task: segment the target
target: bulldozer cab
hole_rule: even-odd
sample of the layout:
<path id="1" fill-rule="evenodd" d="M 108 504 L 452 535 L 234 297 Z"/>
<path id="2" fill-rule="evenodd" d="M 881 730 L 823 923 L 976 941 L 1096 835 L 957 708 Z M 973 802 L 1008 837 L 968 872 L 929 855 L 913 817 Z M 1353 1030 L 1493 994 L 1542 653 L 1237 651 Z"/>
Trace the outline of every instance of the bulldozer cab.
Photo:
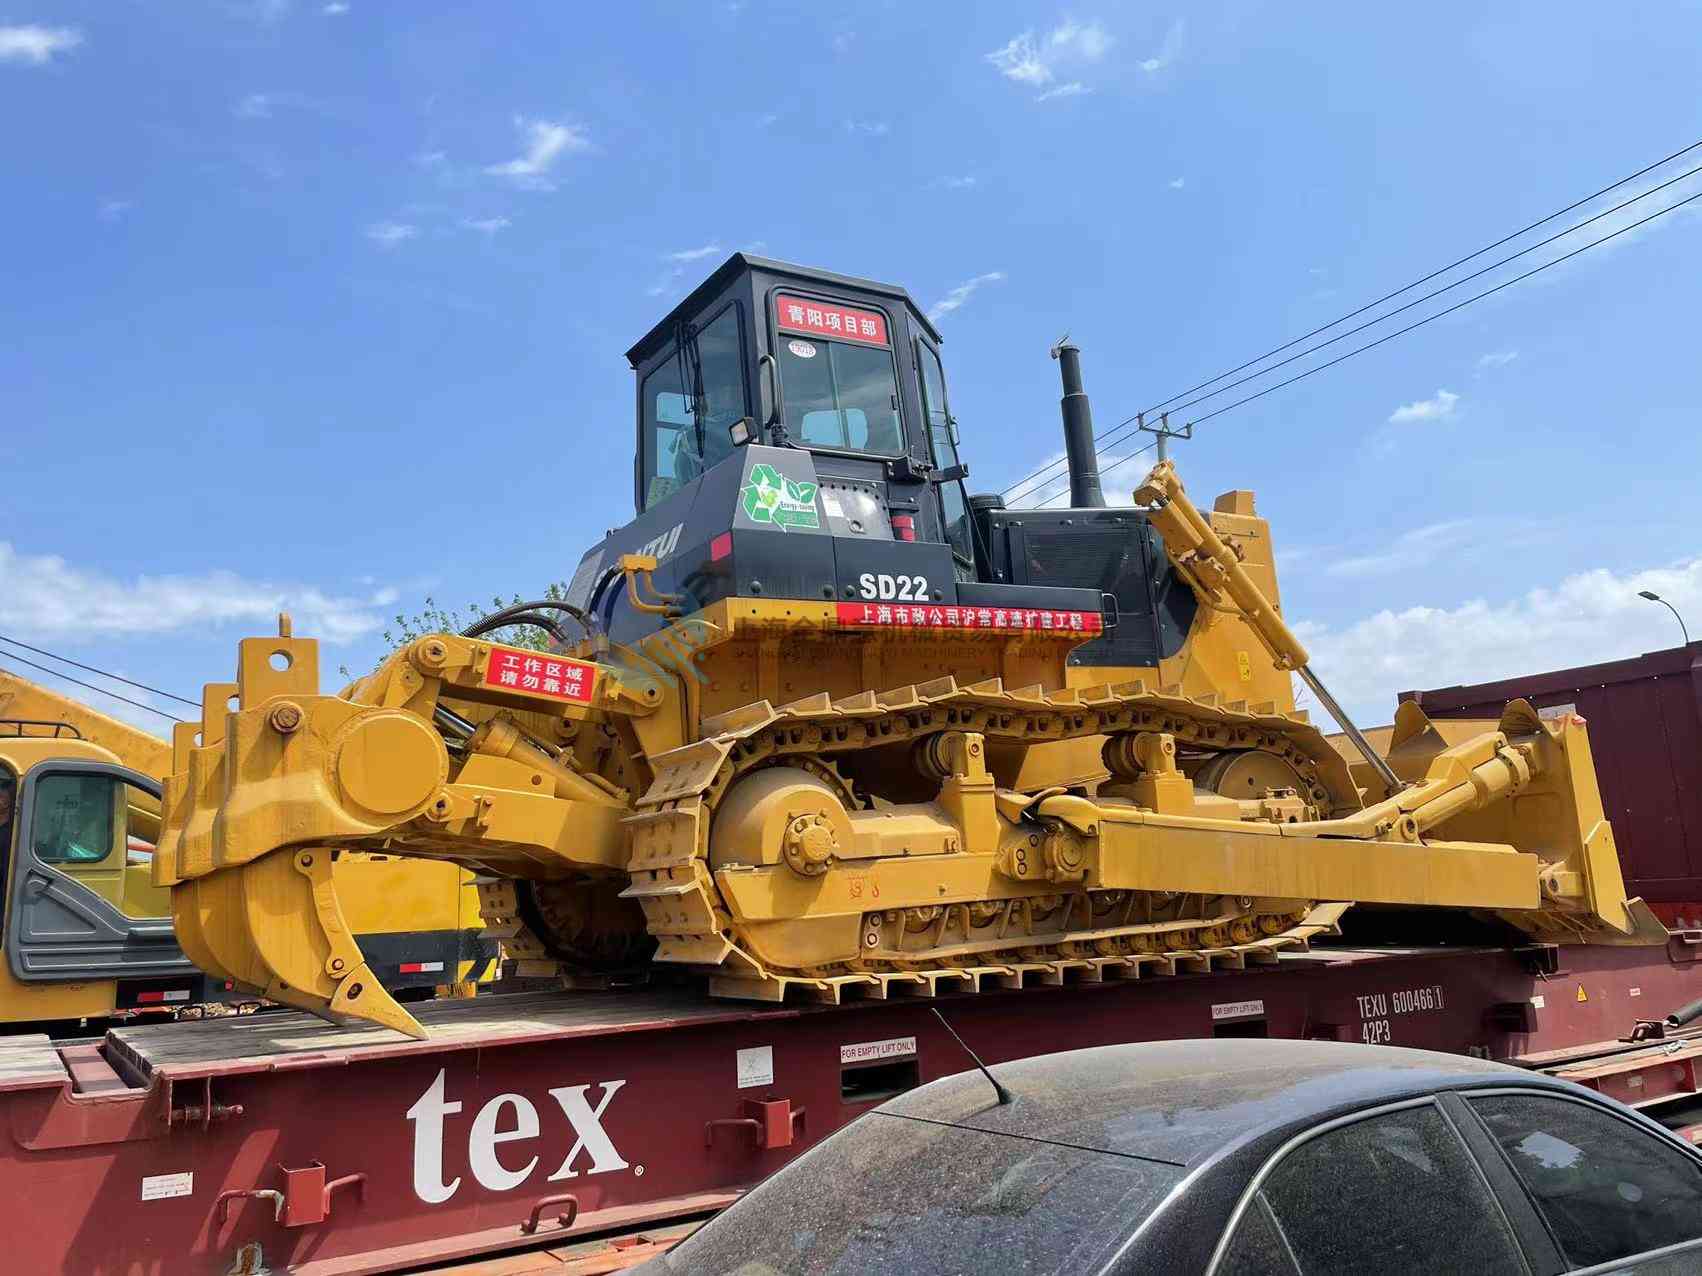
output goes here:
<path id="1" fill-rule="evenodd" d="M 819 478 L 835 485 L 826 513 L 845 507 L 841 491 L 879 495 L 888 507 L 887 518 L 855 518 L 865 535 L 896 531 L 901 539 L 924 539 L 952 546 L 958 574 L 973 576 L 974 555 L 939 349 L 940 335 L 903 288 L 736 253 L 628 352 L 639 386 L 636 509 L 641 516 L 735 455 L 744 442 L 809 451 Z"/>
<path id="2" fill-rule="evenodd" d="M 966 605 L 1100 614 L 1103 598 L 1067 579 L 1016 579 L 994 567 L 972 517 L 936 330 L 904 288 L 735 253 L 627 351 L 636 383 L 635 519 L 583 555 L 566 600 L 591 611 L 614 641 L 631 642 L 663 628 L 667 616 L 635 605 L 618 584 L 623 555 L 654 557 L 653 586 L 678 601 L 673 614 L 687 614 L 731 596 L 866 603 L 953 609 Z"/>

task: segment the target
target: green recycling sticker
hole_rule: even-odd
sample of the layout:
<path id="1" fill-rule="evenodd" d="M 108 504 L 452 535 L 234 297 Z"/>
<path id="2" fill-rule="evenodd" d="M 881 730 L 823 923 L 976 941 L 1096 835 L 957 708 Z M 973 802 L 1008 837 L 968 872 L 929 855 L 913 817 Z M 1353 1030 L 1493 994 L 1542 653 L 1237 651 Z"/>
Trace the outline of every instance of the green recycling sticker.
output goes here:
<path id="1" fill-rule="evenodd" d="M 771 464 L 759 463 L 751 468 L 747 482 L 741 489 L 741 506 L 752 522 L 771 525 L 783 530 L 790 528 L 819 528 L 820 522 L 815 500 L 818 485 L 813 482 L 798 483 L 782 475 Z"/>

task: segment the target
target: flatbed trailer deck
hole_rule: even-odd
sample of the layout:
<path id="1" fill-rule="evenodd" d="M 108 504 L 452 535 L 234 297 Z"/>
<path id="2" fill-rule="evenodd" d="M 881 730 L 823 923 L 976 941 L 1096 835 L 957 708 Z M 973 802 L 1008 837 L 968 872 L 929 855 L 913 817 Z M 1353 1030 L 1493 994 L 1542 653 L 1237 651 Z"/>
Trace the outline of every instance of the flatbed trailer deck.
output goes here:
<path id="1" fill-rule="evenodd" d="M 872 999 L 836 1006 L 712 1003 L 687 989 L 513 994 L 420 1007 L 430 1039 L 418 1042 L 374 1025 L 339 1026 L 290 1011 L 213 1021 L 113 1028 L 101 1042 L 57 1046 L 41 1035 L 0 1041 L 1 1198 L 26 1204 L 28 1224 L 11 1229 L 9 1270 L 70 1273 L 295 1272 L 313 1276 L 392 1271 L 517 1248 L 637 1233 L 717 1210 L 788 1159 L 890 1094 L 970 1066 L 932 1012 L 936 1007 L 988 1062 L 1113 1042 L 1200 1036 L 1322 1037 L 1476 1053 L 1562 1072 L 1644 1105 L 1695 1103 L 1702 1041 L 1685 1034 L 1636 1046 L 1620 1044 L 1638 1019 L 1656 1019 L 1702 994 L 1702 933 L 1680 934 L 1663 948 L 1564 947 L 1318 948 L 1254 968 L 1111 980 L 1084 964 L 1061 963 L 1035 987 Z"/>

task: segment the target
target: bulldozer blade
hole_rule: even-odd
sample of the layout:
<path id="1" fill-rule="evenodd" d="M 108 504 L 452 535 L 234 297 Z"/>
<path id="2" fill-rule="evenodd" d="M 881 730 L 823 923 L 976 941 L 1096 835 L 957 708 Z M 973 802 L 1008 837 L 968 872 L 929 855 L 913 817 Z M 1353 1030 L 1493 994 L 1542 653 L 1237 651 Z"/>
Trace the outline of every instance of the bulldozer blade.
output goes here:
<path id="1" fill-rule="evenodd" d="M 223 919 L 242 934 L 228 937 L 241 945 L 241 956 L 232 956 L 224 943 L 215 943 L 216 959 L 242 967 L 235 977 L 259 988 L 265 997 L 327 1017 L 344 1016 L 368 1020 L 420 1040 L 427 1036 L 423 1028 L 392 996 L 366 962 L 345 919 L 332 882 L 333 853 L 323 847 L 273 852 L 237 869 L 215 874 L 202 885 L 231 877 L 238 893 L 221 911 Z"/>

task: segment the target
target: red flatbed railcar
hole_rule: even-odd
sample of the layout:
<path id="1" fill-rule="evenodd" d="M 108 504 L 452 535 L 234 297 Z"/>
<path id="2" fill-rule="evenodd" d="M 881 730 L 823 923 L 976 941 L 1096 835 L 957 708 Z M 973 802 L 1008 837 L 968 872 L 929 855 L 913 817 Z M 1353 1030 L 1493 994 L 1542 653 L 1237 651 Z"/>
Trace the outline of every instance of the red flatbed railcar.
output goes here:
<path id="1" fill-rule="evenodd" d="M 1261 967 L 1091 982 L 1092 970 L 1060 968 L 1056 985 L 820 1006 L 758 1008 L 707 1001 L 684 991 L 518 993 L 421 1007 L 431 1039 L 417 1042 L 375 1026 L 338 1027 L 295 1012 L 111 1030 L 100 1043 L 57 1045 L 38 1035 L 0 1043 L 0 1198 L 12 1203 L 6 1270 L 83 1274 L 291 1272 L 322 1276 L 391 1271 L 533 1245 L 550 1245 L 547 1271 L 613 1271 L 652 1251 L 671 1224 L 716 1210 L 789 1158 L 889 1094 L 969 1066 L 932 1012 L 935 1006 L 988 1062 L 1112 1042 L 1203 1036 L 1325 1037 L 1478 1053 L 1572 1075 L 1622 1099 L 1657 1108 L 1695 1102 L 1702 1037 L 1679 1030 L 1657 1044 L 1619 1043 L 1638 1019 L 1656 1019 L 1702 993 L 1702 934 L 1676 936 L 1666 949 L 1592 947 L 1315 949 Z"/>

